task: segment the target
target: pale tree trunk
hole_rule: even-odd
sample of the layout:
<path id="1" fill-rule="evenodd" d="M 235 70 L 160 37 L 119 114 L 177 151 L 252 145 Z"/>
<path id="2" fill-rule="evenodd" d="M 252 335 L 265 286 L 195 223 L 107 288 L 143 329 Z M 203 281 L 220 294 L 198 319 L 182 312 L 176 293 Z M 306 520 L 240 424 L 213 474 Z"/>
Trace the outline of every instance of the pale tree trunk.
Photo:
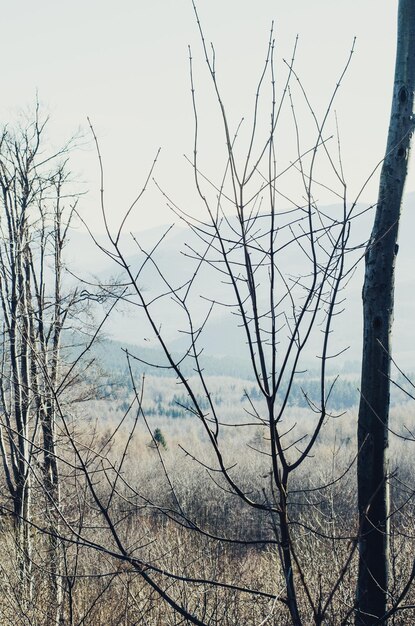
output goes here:
<path id="1" fill-rule="evenodd" d="M 38 413 L 41 426 L 43 449 L 43 484 L 45 499 L 45 523 L 48 531 L 47 546 L 47 564 L 49 585 L 46 618 L 48 626 L 58 626 L 64 623 L 63 590 L 63 546 L 59 537 L 61 504 L 60 483 L 56 437 L 56 395 L 59 384 L 60 352 L 62 330 L 67 316 L 73 303 L 62 296 L 62 253 L 70 220 L 66 227 L 62 225 L 61 187 L 64 180 L 63 172 L 59 172 L 55 182 L 56 204 L 53 210 L 53 232 L 48 229 L 46 218 L 51 216 L 42 215 L 41 237 L 43 249 L 47 236 L 52 241 L 54 261 L 53 274 L 54 285 L 53 300 L 53 315 L 49 314 L 45 293 L 48 293 L 47 286 L 39 276 L 44 277 L 44 269 L 40 273 L 31 259 L 31 277 L 38 309 L 36 316 L 32 315 L 33 323 L 33 334 L 32 345 L 37 345 L 37 352 L 33 360 L 33 369 L 41 372 L 40 378 L 42 382 L 35 394 L 38 400 Z M 46 260 L 43 256 L 41 262 L 42 269 Z"/>
<path id="2" fill-rule="evenodd" d="M 57 192 L 58 199 L 54 217 L 54 269 L 55 281 L 53 329 L 52 334 L 52 352 L 49 363 L 49 387 L 45 400 L 45 409 L 42 421 L 44 453 L 44 461 L 45 487 L 47 495 L 46 504 L 48 511 L 48 521 L 50 528 L 49 550 L 51 575 L 51 593 L 49 613 L 49 623 L 58 626 L 63 623 L 63 580 L 62 576 L 63 564 L 63 546 L 59 538 L 61 501 L 60 492 L 60 479 L 56 446 L 56 403 L 55 394 L 58 384 L 60 357 L 60 347 L 62 328 L 68 309 L 64 312 L 62 306 L 61 282 L 62 264 L 62 251 L 65 235 L 62 235 L 61 210 L 59 201 L 60 195 L 60 186 Z M 45 353 L 45 359 L 49 356 Z"/>
<path id="3" fill-rule="evenodd" d="M 15 227 L 13 231 L 9 231 L 14 243 L 10 248 L 14 267 L 12 272 L 11 323 L 9 331 L 9 339 L 11 367 L 11 378 L 13 389 L 14 419 L 16 430 L 16 446 L 15 485 L 13 497 L 15 530 L 21 589 L 20 590 L 22 606 L 28 606 L 32 599 L 32 578 L 31 535 L 28 523 L 31 513 L 31 476 L 30 472 L 31 454 L 30 446 L 31 436 L 30 428 L 31 394 L 30 350 L 29 339 L 29 302 L 30 298 L 25 267 L 27 252 L 27 233 L 24 217 L 19 228 Z M 26 197 L 22 197 L 23 217 L 26 205 Z"/>
<path id="4" fill-rule="evenodd" d="M 388 593 L 389 513 L 388 480 L 388 429 L 390 382 L 391 335 L 393 319 L 395 262 L 398 249 L 397 242 L 401 204 L 407 171 L 410 144 L 413 127 L 413 105 L 415 78 L 415 0 L 400 0 L 398 12 L 398 40 L 392 106 L 386 153 L 381 173 L 378 201 L 374 225 L 366 254 L 365 277 L 363 292 L 363 305 L 364 325 L 361 394 L 358 427 L 358 497 L 360 517 L 359 560 L 356 624 L 368 626 L 374 624 L 386 611 Z"/>

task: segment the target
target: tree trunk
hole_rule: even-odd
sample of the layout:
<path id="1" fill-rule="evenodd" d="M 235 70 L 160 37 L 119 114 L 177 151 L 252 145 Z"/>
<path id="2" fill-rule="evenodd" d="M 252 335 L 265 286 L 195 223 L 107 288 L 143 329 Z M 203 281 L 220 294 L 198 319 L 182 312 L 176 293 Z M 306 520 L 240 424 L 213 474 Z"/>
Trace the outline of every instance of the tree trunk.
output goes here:
<path id="1" fill-rule="evenodd" d="M 397 242 L 401 204 L 406 176 L 413 123 L 412 115 L 415 79 L 415 0 L 400 0 L 398 12 L 398 40 L 392 106 L 386 154 L 381 173 L 378 201 L 375 220 L 365 259 L 365 278 L 363 290 L 363 307 L 364 325 L 361 393 L 358 427 L 358 498 L 360 518 L 359 563 L 356 624 L 368 626 L 374 624 L 386 612 L 388 584 L 389 516 L 388 481 L 388 429 L 390 382 L 391 335 L 393 319 L 395 262 L 398 249 Z"/>

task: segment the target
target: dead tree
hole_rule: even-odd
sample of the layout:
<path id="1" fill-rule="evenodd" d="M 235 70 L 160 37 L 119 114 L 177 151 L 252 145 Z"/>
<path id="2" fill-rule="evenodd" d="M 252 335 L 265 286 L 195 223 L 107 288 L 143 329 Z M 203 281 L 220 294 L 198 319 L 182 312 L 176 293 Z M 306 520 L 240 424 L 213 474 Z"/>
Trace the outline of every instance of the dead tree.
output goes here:
<path id="1" fill-rule="evenodd" d="M 375 220 L 365 258 L 365 279 L 363 291 L 364 328 L 361 385 L 358 431 L 358 493 L 360 517 L 359 560 L 359 576 L 357 590 L 357 607 L 356 624 L 368 626 L 377 623 L 386 613 L 388 601 L 389 535 L 388 457 L 391 341 L 393 319 L 395 264 L 398 251 L 398 231 L 401 205 L 407 170 L 412 132 L 414 127 L 413 112 L 415 81 L 415 2 L 411 0 L 400 0 L 398 12 L 398 39 L 391 116 L 385 158 L 383 162 Z"/>

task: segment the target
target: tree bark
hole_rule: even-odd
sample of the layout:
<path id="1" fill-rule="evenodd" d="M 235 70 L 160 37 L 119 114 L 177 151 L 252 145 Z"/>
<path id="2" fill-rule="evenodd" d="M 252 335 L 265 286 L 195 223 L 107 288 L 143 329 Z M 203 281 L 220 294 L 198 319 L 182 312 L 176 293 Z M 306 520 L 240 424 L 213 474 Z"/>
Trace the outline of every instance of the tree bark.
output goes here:
<path id="1" fill-rule="evenodd" d="M 356 624 L 367 626 L 374 624 L 385 614 L 387 605 L 389 536 L 388 457 L 388 427 L 390 392 L 391 335 L 393 320 L 395 263 L 398 250 L 397 240 L 402 198 L 406 176 L 413 124 L 413 106 L 415 79 L 415 0 L 400 0 L 398 11 L 398 39 L 392 105 L 386 153 L 381 173 L 376 215 L 365 259 L 365 278 L 363 290 L 363 310 L 364 324 L 361 390 L 358 424 L 358 498 L 360 519 L 359 560 Z"/>

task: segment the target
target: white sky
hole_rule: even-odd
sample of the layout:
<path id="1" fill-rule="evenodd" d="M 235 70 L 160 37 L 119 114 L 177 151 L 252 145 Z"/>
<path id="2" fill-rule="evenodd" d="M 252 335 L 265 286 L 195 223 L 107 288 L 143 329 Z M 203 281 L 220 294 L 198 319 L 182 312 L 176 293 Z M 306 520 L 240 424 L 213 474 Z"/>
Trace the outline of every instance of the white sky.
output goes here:
<path id="1" fill-rule="evenodd" d="M 223 140 L 213 132 L 217 119 L 190 0 L 73 0 L 66 2 L 51 0 L 16 2 L 0 0 L 3 27 L 0 41 L 2 94 L 0 112 L 3 123 L 12 119 L 16 110 L 32 103 L 37 89 L 41 101 L 52 118 L 49 134 L 52 141 L 58 143 L 81 127 L 87 133 L 86 117 L 90 116 L 98 135 L 105 165 L 107 207 L 113 219 L 122 212 L 140 189 L 157 147 L 163 147 L 156 177 L 177 202 L 188 209 L 193 200 L 191 172 L 182 155 L 192 153 L 193 121 L 190 94 L 187 45 L 191 44 L 195 61 L 195 75 L 203 129 L 200 150 L 208 174 L 215 174 L 218 161 L 218 147 L 223 150 Z M 296 68 L 318 113 L 322 112 L 347 58 L 353 38 L 357 36 L 356 53 L 335 105 L 339 118 L 344 168 L 353 196 L 384 153 L 390 105 L 395 49 L 397 0 L 204 0 L 198 0 L 199 11 L 207 39 L 215 44 L 218 74 L 233 129 L 242 116 L 251 112 L 258 77 L 263 64 L 272 18 L 276 22 L 277 59 L 289 58 L 296 34 L 300 35 Z M 95 230 L 102 230 L 97 208 L 99 184 L 96 156 L 91 142 L 74 156 L 72 166 L 90 191 L 82 202 L 82 213 Z M 151 190 L 128 225 L 134 230 L 172 221 L 161 196 Z M 377 190 L 377 178 L 365 191 L 363 198 L 373 203 Z M 278 61 L 277 83 L 282 84 L 282 64 Z M 321 202 L 332 202 L 333 198 L 321 190 Z M 415 190 L 413 180 L 409 178 L 406 191 Z M 282 132 L 281 154 L 286 139 Z"/>

